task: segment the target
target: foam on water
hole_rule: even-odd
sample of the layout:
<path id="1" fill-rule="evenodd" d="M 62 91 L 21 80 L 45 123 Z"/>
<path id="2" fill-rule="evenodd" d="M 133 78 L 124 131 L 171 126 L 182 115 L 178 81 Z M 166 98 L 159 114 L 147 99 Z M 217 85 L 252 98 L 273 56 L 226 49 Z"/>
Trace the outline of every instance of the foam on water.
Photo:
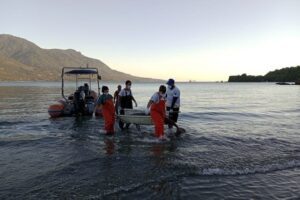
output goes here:
<path id="1" fill-rule="evenodd" d="M 214 168 L 210 168 L 199 170 L 200 171 L 199 175 L 222 175 L 226 176 L 233 175 L 244 175 L 260 173 L 267 173 L 276 171 L 280 170 L 284 170 L 296 168 L 300 167 L 300 161 L 298 160 L 291 160 L 285 163 L 277 163 L 259 166 L 256 166 L 252 168 L 236 169 L 228 169 Z"/>

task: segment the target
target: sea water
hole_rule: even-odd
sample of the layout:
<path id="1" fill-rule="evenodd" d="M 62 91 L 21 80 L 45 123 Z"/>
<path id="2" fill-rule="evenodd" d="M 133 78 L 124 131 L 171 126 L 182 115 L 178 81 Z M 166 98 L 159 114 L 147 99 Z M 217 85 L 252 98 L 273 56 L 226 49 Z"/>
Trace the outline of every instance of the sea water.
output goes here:
<path id="1" fill-rule="evenodd" d="M 181 111 L 178 124 L 187 131 L 179 138 L 158 142 L 153 136 L 154 126 L 141 126 L 142 135 L 133 125 L 129 130 L 122 131 L 118 130 L 112 138 L 104 135 L 102 119 L 93 117 L 71 117 L 50 119 L 47 112 L 48 106 L 61 98 L 60 82 L 1 82 L 0 87 L 0 199 L 154 199 L 300 199 L 300 86 L 280 86 L 273 83 L 177 83 L 178 87 L 181 91 Z M 144 109 L 151 95 L 158 90 L 160 83 L 133 83 L 132 90 L 139 109 Z M 109 86 L 112 94 L 117 87 L 117 83 L 101 83 Z M 69 82 L 66 86 L 66 94 L 70 93 L 76 88 Z"/>

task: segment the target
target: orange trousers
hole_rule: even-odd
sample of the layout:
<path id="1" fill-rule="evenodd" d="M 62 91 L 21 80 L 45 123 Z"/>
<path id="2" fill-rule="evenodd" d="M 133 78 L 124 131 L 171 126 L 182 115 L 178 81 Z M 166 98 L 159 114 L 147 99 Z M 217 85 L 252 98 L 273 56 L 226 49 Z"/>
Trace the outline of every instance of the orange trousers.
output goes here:
<path id="1" fill-rule="evenodd" d="M 164 135 L 164 128 L 165 110 L 165 101 L 160 99 L 158 103 L 153 103 L 151 106 L 151 110 L 150 112 L 152 120 L 155 126 L 155 135 L 158 137 L 160 137 Z"/>
<path id="2" fill-rule="evenodd" d="M 156 137 L 159 137 L 164 135 L 164 116 L 160 113 L 154 110 L 152 111 L 151 112 L 151 117 L 153 122 L 155 126 L 155 133 Z"/>
<path id="3" fill-rule="evenodd" d="M 112 100 L 107 100 L 103 106 L 102 107 L 102 111 L 105 125 L 104 129 L 106 130 L 106 133 L 114 133 L 115 114 L 115 110 L 114 105 Z"/>

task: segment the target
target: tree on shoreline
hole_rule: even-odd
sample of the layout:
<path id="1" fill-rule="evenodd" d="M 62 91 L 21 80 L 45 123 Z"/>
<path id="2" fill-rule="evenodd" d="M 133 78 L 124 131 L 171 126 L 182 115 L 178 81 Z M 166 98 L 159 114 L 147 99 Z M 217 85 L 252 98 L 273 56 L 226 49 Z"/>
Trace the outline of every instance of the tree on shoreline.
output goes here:
<path id="1" fill-rule="evenodd" d="M 244 74 L 240 75 L 232 76 L 229 77 L 228 82 L 295 82 L 299 80 L 300 80 L 300 66 L 295 66 L 297 67 L 288 67 L 277 70 L 272 71 L 263 76 L 256 76 Z"/>

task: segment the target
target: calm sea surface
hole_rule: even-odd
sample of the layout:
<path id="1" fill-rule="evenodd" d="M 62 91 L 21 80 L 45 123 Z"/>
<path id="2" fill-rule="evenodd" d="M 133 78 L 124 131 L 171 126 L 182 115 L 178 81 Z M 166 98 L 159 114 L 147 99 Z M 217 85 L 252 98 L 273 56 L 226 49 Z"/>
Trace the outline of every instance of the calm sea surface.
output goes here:
<path id="1" fill-rule="evenodd" d="M 153 127 L 142 126 L 143 136 L 134 127 L 124 132 L 118 130 L 115 136 L 109 137 L 103 134 L 103 120 L 95 118 L 69 118 L 48 119 L 47 107 L 60 98 L 60 83 L 30 82 L 9 83 L 1 82 L 0 87 L 0 199 L 148 199 L 300 199 L 300 86 L 281 86 L 270 83 L 184 83 L 177 84 L 182 93 L 182 104 L 179 123 L 187 132 L 179 138 L 159 143 L 153 136 Z M 144 108 L 149 98 L 158 88 L 159 84 L 146 84 L 136 83 L 131 86 L 140 108 Z M 112 94 L 117 84 L 108 83 Z M 67 93 L 74 89 L 73 84 L 67 84 Z"/>

